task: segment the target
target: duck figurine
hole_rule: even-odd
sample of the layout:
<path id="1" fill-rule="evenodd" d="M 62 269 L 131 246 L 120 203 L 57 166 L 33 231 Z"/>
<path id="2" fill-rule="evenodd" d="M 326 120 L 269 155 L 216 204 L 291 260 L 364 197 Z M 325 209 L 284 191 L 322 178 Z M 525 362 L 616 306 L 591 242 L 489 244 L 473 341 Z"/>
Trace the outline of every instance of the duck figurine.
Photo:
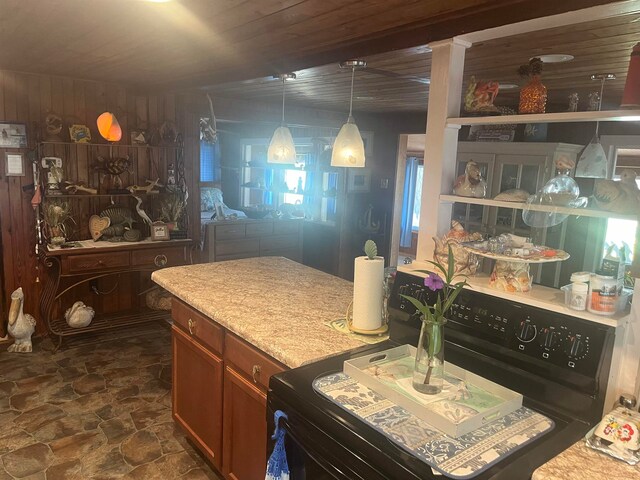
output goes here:
<path id="1" fill-rule="evenodd" d="M 597 179 L 594 186 L 593 196 L 597 207 L 602 210 L 620 214 L 636 214 L 640 207 L 640 190 L 636 182 L 636 173 L 632 170 L 626 169 L 621 172 L 620 181 L 615 181 L 607 179 Z"/>
<path id="2" fill-rule="evenodd" d="M 465 167 L 465 173 L 456 179 L 453 190 L 455 195 L 477 198 L 484 198 L 486 195 L 487 183 L 482 177 L 482 173 L 476 161 L 470 160 Z"/>
<path id="3" fill-rule="evenodd" d="M 34 316 L 23 313 L 24 295 L 22 288 L 20 287 L 11 294 L 11 303 L 8 321 L 8 332 L 14 339 L 14 343 L 6 350 L 10 352 L 27 353 L 32 352 L 32 344 L 31 337 L 35 330 L 36 322 Z"/>
<path id="4" fill-rule="evenodd" d="M 65 313 L 65 318 L 69 326 L 73 328 L 84 328 L 90 324 L 95 314 L 95 310 L 91 307 L 86 305 L 81 301 L 76 301 Z"/>

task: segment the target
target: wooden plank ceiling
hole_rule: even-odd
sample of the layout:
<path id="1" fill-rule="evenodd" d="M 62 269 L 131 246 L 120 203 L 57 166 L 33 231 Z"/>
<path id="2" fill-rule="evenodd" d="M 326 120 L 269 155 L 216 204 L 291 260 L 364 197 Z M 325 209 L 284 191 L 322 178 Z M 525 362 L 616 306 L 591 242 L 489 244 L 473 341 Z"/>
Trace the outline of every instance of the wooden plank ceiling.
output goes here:
<path id="1" fill-rule="evenodd" d="M 0 69 L 57 75 L 135 85 L 147 88 L 152 86 L 177 87 L 212 85 L 224 81 L 252 78 L 278 72 L 311 67 L 350 57 L 378 53 L 422 44 L 466 32 L 615 1 L 609 0 L 401 0 L 171 0 L 164 3 L 140 0 L 105 0 L 101 1 L 71 0 L 3 0 L 0 18 Z"/>
<path id="2" fill-rule="evenodd" d="M 517 73 L 517 68 L 531 57 L 547 54 L 572 54 L 576 59 L 566 63 L 545 64 L 542 81 L 548 88 L 550 111 L 566 109 L 569 93 L 579 92 L 581 110 L 586 109 L 588 93 L 599 90 L 599 84 L 590 80 L 590 74 L 604 72 L 617 74 L 617 80 L 607 82 L 604 97 L 604 107 L 616 108 L 619 104 L 625 82 L 631 49 L 640 39 L 640 15 L 625 15 L 604 20 L 582 23 L 566 27 L 556 28 L 475 44 L 468 50 L 465 65 L 465 79 L 474 74 L 478 79 L 493 79 L 505 84 L 523 84 Z M 431 60 L 430 50 L 423 46 L 365 57 L 369 67 L 356 73 L 354 110 L 366 112 L 426 111 Z M 348 106 L 350 76 L 348 71 L 341 71 L 337 63 L 298 71 L 298 79 L 287 83 L 287 98 L 293 103 L 316 108 L 346 110 Z M 222 84 L 208 89 L 216 95 L 276 102 L 281 98 L 281 83 L 268 76 L 247 81 Z M 496 104 L 517 107 L 519 89 L 500 91 Z"/>

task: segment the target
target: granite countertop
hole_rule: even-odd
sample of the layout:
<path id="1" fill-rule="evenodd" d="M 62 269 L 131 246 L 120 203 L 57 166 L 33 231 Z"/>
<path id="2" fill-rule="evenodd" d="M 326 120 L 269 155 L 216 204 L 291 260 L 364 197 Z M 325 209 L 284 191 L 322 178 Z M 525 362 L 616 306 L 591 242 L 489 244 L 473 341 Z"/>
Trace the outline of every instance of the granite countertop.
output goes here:
<path id="1" fill-rule="evenodd" d="M 156 271 L 152 275 L 153 280 L 174 295 L 256 347 L 292 369 L 364 345 L 361 341 L 351 336 L 340 333 L 324 325 L 325 321 L 343 318 L 353 295 L 353 283 L 281 257 L 260 257 L 246 259 L 168 268 Z"/>
<path id="2" fill-rule="evenodd" d="M 537 469 L 532 476 L 532 480 L 579 480 L 590 479 L 594 480 L 601 479 L 625 479 L 640 478 L 640 465 L 632 466 L 585 446 L 584 440 L 580 440 L 566 450 Z"/>

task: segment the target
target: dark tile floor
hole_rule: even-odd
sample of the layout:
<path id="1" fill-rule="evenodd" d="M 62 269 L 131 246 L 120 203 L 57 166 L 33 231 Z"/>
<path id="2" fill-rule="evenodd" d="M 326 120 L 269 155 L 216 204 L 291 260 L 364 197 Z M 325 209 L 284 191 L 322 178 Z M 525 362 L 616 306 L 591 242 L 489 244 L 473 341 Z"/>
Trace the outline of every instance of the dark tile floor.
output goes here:
<path id="1" fill-rule="evenodd" d="M 189 444 L 171 419 L 171 364 L 170 331 L 159 323 L 134 330 L 104 336 L 90 344 L 66 348 L 54 354 L 49 339 L 36 343 L 32 354 L 6 353 L 3 347 L 0 352 L 0 480 L 19 478 L 31 480 L 138 479 L 174 479 L 202 480 L 218 478 Z"/>

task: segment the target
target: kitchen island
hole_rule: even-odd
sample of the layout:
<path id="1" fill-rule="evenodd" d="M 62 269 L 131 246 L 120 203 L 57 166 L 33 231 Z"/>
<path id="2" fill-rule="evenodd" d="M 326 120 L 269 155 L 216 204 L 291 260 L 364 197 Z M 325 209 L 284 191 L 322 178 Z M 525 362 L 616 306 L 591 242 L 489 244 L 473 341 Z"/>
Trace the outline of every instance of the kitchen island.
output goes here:
<path id="1" fill-rule="evenodd" d="M 344 317 L 352 297 L 353 287 L 352 283 L 281 257 L 262 257 L 165 269 L 154 272 L 151 279 L 174 295 L 172 310 L 173 364 L 173 418 L 214 466 L 228 478 L 239 480 L 263 480 L 267 446 L 266 396 L 270 376 L 274 374 L 332 356 L 363 345 L 358 339 L 338 332 L 326 326 L 324 322 Z"/>

